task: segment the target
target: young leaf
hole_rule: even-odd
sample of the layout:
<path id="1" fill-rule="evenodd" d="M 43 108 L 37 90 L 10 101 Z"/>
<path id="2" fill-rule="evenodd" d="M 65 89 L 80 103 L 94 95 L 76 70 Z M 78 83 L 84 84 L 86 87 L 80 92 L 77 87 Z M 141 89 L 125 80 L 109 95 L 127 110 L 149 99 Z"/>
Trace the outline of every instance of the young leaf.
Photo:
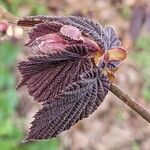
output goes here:
<path id="1" fill-rule="evenodd" d="M 107 26 L 104 29 L 105 33 L 106 33 L 105 35 L 109 42 L 105 42 L 105 38 L 103 38 L 104 42 L 104 46 L 106 51 L 98 65 L 99 66 L 103 68 L 106 67 L 112 71 L 116 70 L 122 61 L 125 60 L 127 53 L 125 49 L 121 47 L 121 43 L 118 38 L 117 35 L 114 30 L 113 27 Z"/>
<path id="2" fill-rule="evenodd" d="M 112 27 L 103 27 L 99 24 L 86 18 L 73 16 L 63 17 L 35 16 L 30 17 L 25 17 L 19 20 L 17 24 L 21 26 L 32 27 L 31 31 L 29 33 L 29 41 L 25 46 L 32 48 L 30 49 L 36 53 L 31 57 L 29 57 L 27 61 L 23 61 L 19 63 L 18 68 L 23 77 L 18 87 L 27 86 L 30 95 L 34 97 L 35 100 L 43 103 L 43 108 L 35 115 L 35 119 L 32 123 L 31 129 L 25 140 L 35 140 L 53 138 L 65 130 L 69 129 L 69 128 L 80 120 L 87 117 L 96 110 L 104 99 L 110 87 L 110 81 L 116 77 L 113 75 L 121 61 L 125 59 L 126 55 L 126 51 L 122 48 L 117 36 Z M 104 75 L 105 72 L 107 76 Z"/>
<path id="3" fill-rule="evenodd" d="M 63 25 L 59 23 L 55 22 L 46 22 L 44 23 L 40 23 L 35 25 L 29 32 L 29 38 L 32 40 L 34 40 L 38 37 L 44 36 L 44 35 L 52 33 L 56 33 L 60 31 L 60 30 Z"/>
<path id="4" fill-rule="evenodd" d="M 48 22 L 55 22 L 60 23 L 64 25 L 70 25 L 75 27 L 79 29 L 82 34 L 88 37 L 96 42 L 99 46 L 101 48 L 105 51 L 105 48 L 103 46 L 104 43 L 103 36 L 107 35 L 106 34 L 101 25 L 95 22 L 85 18 L 81 17 L 72 16 L 64 17 L 60 17 L 42 16 L 31 16 L 29 17 L 25 17 L 19 20 L 17 23 L 20 26 L 33 26 L 33 28 L 36 24 Z M 105 39 L 105 43 L 110 41 L 109 40 L 109 39 Z"/>
<path id="5" fill-rule="evenodd" d="M 102 74 L 102 70 L 97 68 L 89 71 L 83 74 L 80 80 L 78 80 L 78 81 L 68 85 L 65 89 L 52 100 L 44 103 L 42 109 L 35 115 L 35 119 L 32 123 L 32 126 L 25 140 L 26 141 L 45 139 L 51 138 L 56 136 L 65 130 L 69 129 L 69 128 L 80 120 L 84 118 L 89 116 L 90 114 L 94 112 L 104 99 L 108 91 L 110 85 L 107 77 Z"/>
<path id="6" fill-rule="evenodd" d="M 20 72 L 22 75 L 22 81 L 19 83 L 18 88 L 25 85 L 28 89 L 30 95 L 34 97 L 35 100 L 41 102 L 45 101 L 49 101 L 53 98 L 70 83 L 75 81 L 79 79 L 79 77 L 84 71 L 88 70 L 92 67 L 90 58 L 82 57 L 87 55 L 87 51 L 84 47 L 78 46 L 73 46 L 75 47 L 67 48 L 65 52 L 61 52 L 56 54 L 36 56 L 30 57 L 27 61 L 23 61 L 19 63 L 18 68 Z"/>

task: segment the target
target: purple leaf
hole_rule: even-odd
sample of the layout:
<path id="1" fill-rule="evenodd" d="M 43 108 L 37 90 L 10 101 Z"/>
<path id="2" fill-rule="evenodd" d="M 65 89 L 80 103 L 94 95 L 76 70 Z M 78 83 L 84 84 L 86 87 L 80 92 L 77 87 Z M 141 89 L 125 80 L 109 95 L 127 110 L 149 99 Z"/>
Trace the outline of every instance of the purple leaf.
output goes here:
<path id="1" fill-rule="evenodd" d="M 65 130 L 69 129 L 69 128 L 80 120 L 84 118 L 89 116 L 90 114 L 94 112 L 104 99 L 108 91 L 110 84 L 107 77 L 106 77 L 102 74 L 101 69 L 95 69 L 87 72 L 82 75 L 80 80 L 71 84 L 70 84 L 59 94 L 51 101 L 46 102 L 43 104 L 43 108 L 35 115 L 35 119 L 32 123 L 32 126 L 25 140 L 26 141 L 45 139 L 51 138 L 56 136 Z"/>
<path id="2" fill-rule="evenodd" d="M 103 27 L 99 24 L 95 22 L 90 20 L 83 17 L 70 16 L 66 17 L 60 17 L 42 16 L 32 16 L 30 17 L 25 17 L 17 22 L 18 25 L 23 26 L 33 26 L 39 23 L 50 22 L 56 22 L 65 25 L 70 25 L 75 27 L 79 29 L 82 34 L 89 38 L 93 40 L 104 50 L 105 50 L 105 47 L 103 47 L 104 42 L 103 37 L 105 37 L 106 33 L 107 32 L 103 31 Z M 109 42 L 107 38 L 104 43 Z"/>
<path id="3" fill-rule="evenodd" d="M 105 38 L 103 39 L 104 41 L 103 40 L 105 50 L 108 51 L 113 48 L 117 48 L 121 47 L 121 42 L 120 42 L 116 33 L 113 27 L 109 26 L 107 26 L 103 29 L 105 33 Z M 106 38 L 108 41 L 107 43 L 105 40 Z"/>
<path id="4" fill-rule="evenodd" d="M 60 30 L 63 25 L 59 23 L 55 22 L 47 22 L 43 23 L 37 24 L 29 31 L 29 38 L 32 40 L 34 40 L 38 37 L 44 36 L 44 35 L 52 33 L 56 33 L 60 31 Z"/>
<path id="5" fill-rule="evenodd" d="M 102 58 L 98 65 L 99 66 L 103 68 L 106 67 L 110 69 L 111 70 L 115 70 L 126 57 L 127 53 L 126 54 L 125 48 L 124 50 L 121 46 L 121 43 L 118 38 L 117 34 L 115 32 L 113 27 L 108 26 L 104 28 L 105 34 L 106 32 L 106 38 L 107 38 L 109 42 L 105 42 L 105 39 L 104 42 L 104 46 L 106 51 L 107 51 L 104 55 L 103 60 Z"/>
<path id="6" fill-rule="evenodd" d="M 86 18 L 73 16 L 61 17 L 39 16 L 33 16 L 29 17 L 25 17 L 16 23 L 21 26 L 32 27 L 29 33 L 29 42 L 25 45 L 30 48 L 34 54 L 25 61 L 21 61 L 18 65 L 18 68 L 22 76 L 22 81 L 18 84 L 18 88 L 22 86 L 26 86 L 30 95 L 33 96 L 35 101 L 42 102 L 43 108 L 36 113 L 35 119 L 32 123 L 32 127 L 24 141 L 28 141 L 52 138 L 58 135 L 65 130 L 69 129 L 69 128 L 80 120 L 87 117 L 97 109 L 104 99 L 107 94 L 110 87 L 110 83 L 111 79 L 109 75 L 117 68 L 121 61 L 125 59 L 126 55 L 126 51 L 122 48 L 114 29 L 111 27 L 103 27 L 99 24 Z M 107 74 L 107 76 L 103 75 L 104 70 Z"/>
<path id="7" fill-rule="evenodd" d="M 22 75 L 22 81 L 19 83 L 18 88 L 25 85 L 28 89 L 30 95 L 34 97 L 35 100 L 41 102 L 45 101 L 49 101 L 53 98 L 70 83 L 76 81 L 83 72 L 90 69 L 92 67 L 91 64 L 91 60 L 88 58 L 84 58 L 82 57 L 87 55 L 86 50 L 84 47 L 76 46 L 73 48 L 69 48 L 64 52 L 59 53 L 55 54 L 47 55 L 36 56 L 30 57 L 27 61 L 23 61 L 19 63 L 18 68 L 20 72 Z"/>
<path id="8" fill-rule="evenodd" d="M 34 40 L 30 40 L 33 42 L 29 42 L 29 43 L 25 45 L 29 47 L 37 53 L 49 54 L 50 53 L 57 53 L 59 51 L 64 50 L 67 45 L 67 43 L 63 38 L 63 37 L 58 34 L 54 33 L 50 33 L 52 34 L 47 34 L 43 36 L 39 37 L 38 37 L 33 41 Z"/>

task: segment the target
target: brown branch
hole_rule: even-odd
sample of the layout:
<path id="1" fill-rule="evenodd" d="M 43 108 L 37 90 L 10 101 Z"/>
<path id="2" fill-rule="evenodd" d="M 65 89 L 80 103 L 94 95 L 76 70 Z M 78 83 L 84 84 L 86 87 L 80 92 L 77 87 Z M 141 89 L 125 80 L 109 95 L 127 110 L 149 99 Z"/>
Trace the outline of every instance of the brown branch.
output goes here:
<path id="1" fill-rule="evenodd" d="M 115 95 L 122 101 L 137 113 L 142 117 L 148 122 L 150 123 L 150 112 L 146 109 L 140 104 L 135 100 L 128 95 L 120 89 L 117 85 L 113 84 L 111 84 L 110 91 Z"/>

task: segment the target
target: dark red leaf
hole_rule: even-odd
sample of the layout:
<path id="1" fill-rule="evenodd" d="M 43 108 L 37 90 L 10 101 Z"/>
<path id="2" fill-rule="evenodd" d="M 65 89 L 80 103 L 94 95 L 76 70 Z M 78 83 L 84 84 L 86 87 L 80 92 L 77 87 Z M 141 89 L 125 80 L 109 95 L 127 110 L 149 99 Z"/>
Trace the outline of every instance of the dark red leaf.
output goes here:
<path id="1" fill-rule="evenodd" d="M 32 123 L 32 127 L 25 140 L 28 141 L 52 138 L 58 135 L 65 130 L 69 129 L 69 128 L 80 120 L 87 117 L 97 109 L 104 99 L 110 87 L 109 74 L 106 76 L 102 73 L 105 67 L 105 71 L 112 72 L 109 70 L 116 70 L 116 68 L 125 57 L 126 52 L 121 48 L 121 44 L 113 28 L 111 27 L 103 27 L 99 24 L 86 18 L 73 16 L 61 17 L 39 16 L 33 16 L 31 17 L 25 17 L 19 20 L 17 24 L 23 26 L 32 27 L 29 33 L 29 42 L 25 45 L 31 48 L 35 53 L 33 56 L 29 57 L 27 61 L 23 61 L 19 63 L 18 68 L 22 75 L 22 79 L 18 86 L 18 88 L 22 86 L 26 86 L 31 96 L 33 96 L 35 101 L 42 102 L 43 108 L 35 114 L 35 119 Z M 95 59 L 99 61 L 95 63 Z M 98 66 L 94 65 L 97 63 Z"/>
<path id="2" fill-rule="evenodd" d="M 38 37 L 44 36 L 44 35 L 52 33 L 56 33 L 60 31 L 60 30 L 63 25 L 59 23 L 55 22 L 44 22 L 46 23 L 41 23 L 36 25 L 31 29 L 29 33 L 29 37 L 32 41 L 36 39 Z"/>
<path id="3" fill-rule="evenodd" d="M 32 126 L 25 140 L 26 141 L 45 139 L 51 138 L 56 136 L 65 130 L 69 129 L 69 128 L 80 120 L 84 118 L 89 116 L 90 114 L 94 112 L 104 99 L 108 91 L 110 85 L 107 77 L 106 77 L 102 74 L 101 69 L 96 69 L 87 72 L 83 74 L 80 80 L 67 86 L 64 90 L 51 101 L 49 101 L 43 104 L 43 108 L 35 115 L 35 119 L 32 123 Z"/>
<path id="4" fill-rule="evenodd" d="M 22 81 L 19 83 L 18 88 L 22 86 L 26 85 L 28 89 L 30 95 L 34 97 L 35 100 L 41 102 L 45 101 L 49 101 L 53 98 L 70 83 L 74 81 L 78 80 L 79 76 L 85 71 L 90 69 L 92 67 L 90 58 L 82 57 L 87 55 L 86 50 L 84 47 L 77 46 L 70 48 L 72 49 L 69 48 L 64 52 L 59 53 L 50 55 L 36 56 L 35 58 L 35 56 L 28 58 L 28 61 L 23 61 L 19 63 L 18 68 L 20 72 L 22 75 Z"/>
<path id="5" fill-rule="evenodd" d="M 105 50 L 103 46 L 103 42 L 102 40 L 106 33 L 103 31 L 103 27 L 99 24 L 95 22 L 90 20 L 83 17 L 70 16 L 66 17 L 59 17 L 43 16 L 32 16 L 30 17 L 24 17 L 24 18 L 19 20 L 17 24 L 23 26 L 28 26 L 32 25 L 33 26 L 37 24 L 38 24 L 38 20 L 40 23 L 49 22 L 56 22 L 60 23 L 64 25 L 70 25 L 78 28 L 81 32 L 84 35 L 90 38 L 96 42 L 99 46 Z"/>

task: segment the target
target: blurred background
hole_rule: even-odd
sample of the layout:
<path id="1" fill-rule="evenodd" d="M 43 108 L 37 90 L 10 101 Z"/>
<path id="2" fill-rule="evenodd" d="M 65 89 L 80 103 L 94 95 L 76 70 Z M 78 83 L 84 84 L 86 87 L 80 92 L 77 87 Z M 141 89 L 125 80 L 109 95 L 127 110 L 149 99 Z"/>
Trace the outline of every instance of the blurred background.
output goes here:
<path id="1" fill-rule="evenodd" d="M 20 76 L 16 68 L 17 61 L 21 60 L 28 54 L 23 45 L 25 38 L 25 31 L 21 28 L 13 24 L 9 24 L 8 21 L 15 21 L 14 15 L 18 17 L 33 15 L 56 15 L 60 16 L 65 15 L 70 15 L 83 16 L 95 20 L 103 25 L 113 25 L 124 47 L 128 52 L 128 57 L 120 67 L 116 75 L 117 77 L 117 84 L 125 91 L 150 110 L 150 0 L 25 0 L 0 0 L 0 149 L 3 150 L 150 150 L 150 124 L 146 122 L 117 98 L 110 93 L 97 111 L 88 118 L 83 120 L 68 131 L 63 133 L 57 138 L 46 141 L 22 144 L 21 142 L 33 118 L 32 117 L 40 107 L 39 105 L 34 102 L 25 89 L 18 91 L 15 90 L 16 84 Z"/>

